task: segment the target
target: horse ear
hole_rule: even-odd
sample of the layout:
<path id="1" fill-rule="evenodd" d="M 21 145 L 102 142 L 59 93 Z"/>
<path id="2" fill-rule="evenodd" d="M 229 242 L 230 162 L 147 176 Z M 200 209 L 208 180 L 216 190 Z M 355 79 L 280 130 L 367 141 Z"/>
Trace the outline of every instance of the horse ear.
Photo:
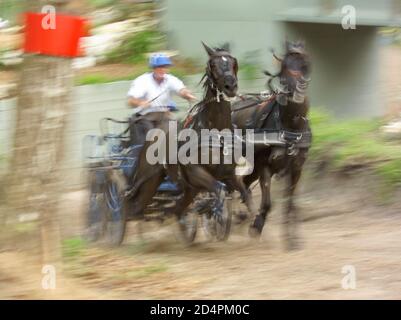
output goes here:
<path id="1" fill-rule="evenodd" d="M 202 44 L 204 47 L 209 56 L 213 56 L 215 53 L 215 51 L 211 48 L 208 46 L 202 41 Z"/>
<path id="2" fill-rule="evenodd" d="M 304 49 L 305 49 L 305 41 L 304 40 L 300 40 L 298 43 L 298 46 Z"/>
<path id="3" fill-rule="evenodd" d="M 222 49 L 227 52 L 230 52 L 231 47 L 230 49 L 230 44 L 231 43 L 227 42 L 223 44 Z"/>

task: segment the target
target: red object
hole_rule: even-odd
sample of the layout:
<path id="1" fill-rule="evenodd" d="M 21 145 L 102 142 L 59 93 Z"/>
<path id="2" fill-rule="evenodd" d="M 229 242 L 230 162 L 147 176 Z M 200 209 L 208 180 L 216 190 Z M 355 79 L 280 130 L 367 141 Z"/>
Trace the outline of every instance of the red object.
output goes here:
<path id="1" fill-rule="evenodd" d="M 29 13 L 31 12 L 25 14 L 25 38 L 24 51 L 27 53 L 33 53 L 37 54 L 72 58 L 83 55 L 83 52 L 80 47 L 80 38 L 88 35 L 88 24 L 87 20 L 81 17 L 57 14 L 55 18 L 55 28 L 53 29 L 46 27 L 48 20 L 47 14 L 35 13 Z M 45 23 L 45 28 L 42 27 L 43 20 Z"/>

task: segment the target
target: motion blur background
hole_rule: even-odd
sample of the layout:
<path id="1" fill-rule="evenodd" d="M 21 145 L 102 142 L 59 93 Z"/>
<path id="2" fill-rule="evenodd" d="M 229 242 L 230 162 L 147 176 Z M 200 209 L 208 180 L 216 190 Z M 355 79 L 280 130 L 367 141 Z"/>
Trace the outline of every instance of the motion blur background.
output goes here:
<path id="1" fill-rule="evenodd" d="M 142 1 L 138 0 L 71 0 L 58 7 L 61 12 L 86 17 L 91 23 L 90 35 L 80 41 L 87 55 L 72 59 L 25 56 L 21 50 L 25 33 L 20 13 L 30 10 L 40 11 L 41 6 L 54 3 L 47 1 L 0 0 L 0 229 L 0 298 L 329 298 L 401 298 L 400 216 L 401 153 L 401 0 L 374 1 L 306 0 L 267 1 L 187 0 Z M 147 59 L 151 52 L 164 51 L 175 59 L 171 73 L 179 77 L 201 98 L 202 90 L 198 83 L 202 76 L 206 59 L 200 40 L 213 47 L 229 43 L 233 54 L 239 61 L 240 92 L 259 92 L 265 89 L 266 79 L 262 70 L 276 71 L 279 65 L 270 52 L 283 53 L 285 40 L 304 40 L 312 62 L 312 79 L 309 95 L 311 102 L 310 116 L 314 138 L 305 173 L 299 190 L 304 248 L 296 253 L 284 253 L 280 241 L 281 181 L 274 181 L 273 214 L 260 242 L 249 242 L 245 228 L 236 227 L 228 244 L 200 242 L 192 248 L 184 248 L 176 242 L 171 227 L 132 224 L 126 244 L 114 250 L 90 246 L 81 238 L 88 195 L 86 189 L 87 178 L 82 155 L 83 137 L 88 134 L 99 134 L 99 120 L 104 117 L 125 118 L 131 113 L 126 104 L 126 96 L 131 80 L 148 70 Z M 55 291 L 41 288 L 42 266 L 47 263 L 55 264 L 62 280 Z M 356 290 L 341 289 L 342 269 L 344 265 L 355 265 L 358 281 Z M 344 5 L 353 5 L 356 10 L 356 29 L 344 30 L 341 25 Z M 177 99 L 180 119 L 188 107 L 187 103 Z M 47 90 L 43 100 L 34 99 Z"/>

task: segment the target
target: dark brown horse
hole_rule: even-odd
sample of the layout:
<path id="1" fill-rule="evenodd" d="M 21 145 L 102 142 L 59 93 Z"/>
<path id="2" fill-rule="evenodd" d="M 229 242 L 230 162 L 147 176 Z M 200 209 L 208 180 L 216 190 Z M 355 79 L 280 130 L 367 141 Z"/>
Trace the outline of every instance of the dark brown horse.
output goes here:
<path id="1" fill-rule="evenodd" d="M 271 89 L 271 79 L 278 77 L 280 84 L 280 89 L 275 91 L 268 99 L 260 99 L 250 98 L 233 105 L 233 122 L 237 127 L 242 129 L 251 128 L 255 129 L 255 168 L 252 174 L 242 178 L 248 188 L 254 181 L 259 180 L 262 194 L 259 212 L 250 227 L 249 232 L 251 236 L 256 237 L 261 235 L 268 213 L 271 208 L 271 200 L 270 196 L 271 180 L 273 175 L 284 176 L 287 181 L 286 192 L 286 206 L 284 214 L 284 234 L 288 250 L 297 247 L 297 221 L 296 208 L 294 204 L 294 192 L 301 175 L 303 165 L 306 159 L 311 140 L 311 134 L 307 119 L 309 105 L 306 95 L 306 89 L 309 81 L 310 63 L 303 43 L 292 43 L 286 42 L 286 54 L 282 59 L 275 56 L 282 64 L 279 73 L 273 76 L 269 73 L 265 73 L 271 76 L 269 83 Z"/>
<path id="2" fill-rule="evenodd" d="M 146 207 L 151 201 L 163 179 L 168 175 L 174 180 L 179 182 L 183 192 L 183 196 L 177 203 L 175 213 L 179 222 L 183 222 L 186 210 L 198 193 L 204 191 L 211 193 L 216 197 L 212 206 L 212 210 L 221 210 L 225 195 L 227 189 L 236 189 L 241 191 L 243 198 L 252 212 L 250 195 L 246 190 L 245 185 L 238 182 L 235 176 L 235 164 L 183 164 L 179 162 L 175 164 L 170 163 L 151 165 L 146 158 L 146 151 L 152 143 L 147 141 L 140 157 L 128 206 L 128 215 L 133 216 L 142 215 Z M 238 62 L 226 49 L 213 49 L 203 44 L 209 56 L 204 79 L 205 94 L 201 102 L 196 105 L 184 121 L 184 128 L 189 128 L 197 132 L 203 129 L 232 130 L 231 113 L 231 102 L 227 99 L 236 96 L 238 87 L 237 82 Z M 163 114 L 160 128 L 168 135 L 168 122 L 172 120 L 165 114 Z M 185 231 L 184 223 L 180 223 L 181 231 Z M 220 159 L 224 158 L 220 149 Z M 171 150 L 167 147 L 166 154 Z"/>

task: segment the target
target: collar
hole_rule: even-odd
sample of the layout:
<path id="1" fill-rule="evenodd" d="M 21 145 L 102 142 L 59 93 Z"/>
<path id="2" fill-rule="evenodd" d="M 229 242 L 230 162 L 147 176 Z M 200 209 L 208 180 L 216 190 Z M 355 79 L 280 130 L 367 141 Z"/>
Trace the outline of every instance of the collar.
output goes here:
<path id="1" fill-rule="evenodd" d="M 155 77 L 155 75 L 153 71 L 151 74 L 153 81 L 154 81 L 159 85 L 163 84 L 166 80 L 166 78 L 167 74 L 165 74 L 162 80 L 162 81 L 159 82 Z"/>

